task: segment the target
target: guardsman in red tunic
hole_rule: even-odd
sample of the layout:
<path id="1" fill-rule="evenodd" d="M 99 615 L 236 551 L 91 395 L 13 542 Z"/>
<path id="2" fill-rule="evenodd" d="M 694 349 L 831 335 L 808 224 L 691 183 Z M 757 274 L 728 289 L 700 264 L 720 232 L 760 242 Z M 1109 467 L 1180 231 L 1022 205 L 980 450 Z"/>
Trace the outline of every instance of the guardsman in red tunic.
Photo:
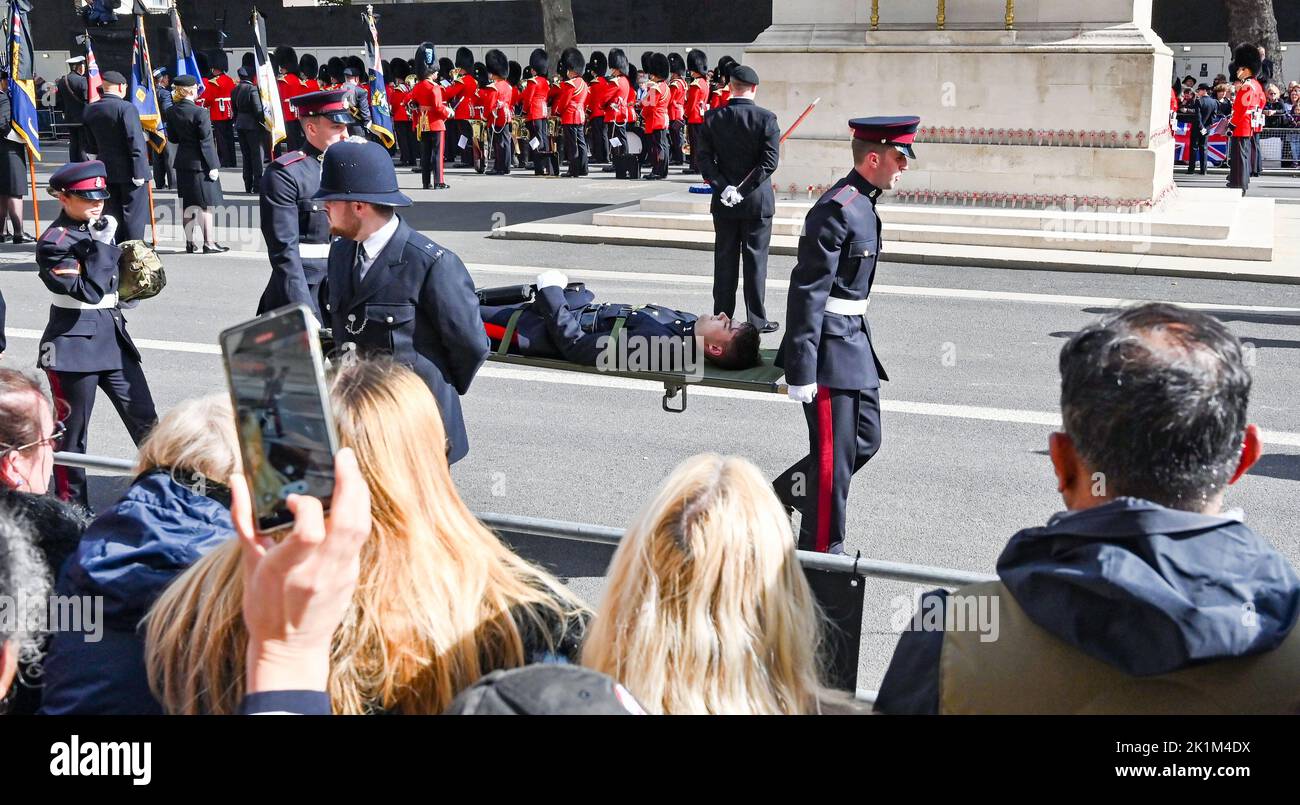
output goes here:
<path id="1" fill-rule="evenodd" d="M 586 64 L 583 54 L 577 48 L 568 48 L 562 54 L 560 64 L 567 77 L 561 84 L 555 106 L 560 118 L 565 140 L 566 159 L 569 163 L 565 177 L 575 178 L 587 175 L 588 148 L 585 136 L 585 110 L 589 88 L 581 76 Z"/>
<path id="2" fill-rule="evenodd" d="M 451 85 L 445 88 L 444 99 L 454 110 L 453 122 L 448 130 L 451 140 L 448 145 L 451 152 L 458 155 L 457 167 L 472 167 L 472 121 L 478 83 L 473 74 L 475 63 L 472 51 L 464 46 L 457 49 L 455 60 L 455 68 Z"/>
<path id="3" fill-rule="evenodd" d="M 228 59 L 223 49 L 209 52 L 209 75 L 205 81 L 203 97 L 211 118 L 220 164 L 224 168 L 232 168 L 237 165 L 234 128 L 234 114 L 232 95 L 237 83 L 225 72 L 228 68 Z"/>
<path id="4" fill-rule="evenodd" d="M 509 62 L 502 50 L 492 49 L 485 54 L 485 65 L 491 83 L 486 87 L 491 93 L 484 95 L 484 112 L 491 131 L 490 141 L 493 163 L 492 173 L 496 175 L 509 175 L 513 157 L 514 143 L 512 122 L 514 89 L 508 81 Z"/>
<path id="5" fill-rule="evenodd" d="M 687 92 L 687 84 L 684 78 L 686 66 L 680 53 L 672 52 L 668 56 L 671 75 L 668 82 L 669 92 L 669 102 L 668 106 L 669 128 L 670 164 L 681 166 L 685 160 L 683 150 L 685 121 L 685 99 Z"/>
<path id="6" fill-rule="evenodd" d="M 608 123 L 606 115 L 606 103 L 614 88 L 606 74 L 608 70 L 607 56 L 604 52 L 597 50 L 592 52 L 588 67 L 593 76 L 586 105 L 588 124 L 587 136 L 590 148 L 590 163 L 603 164 L 610 162 Z"/>
<path id="7" fill-rule="evenodd" d="M 537 48 L 530 54 L 529 65 L 532 75 L 525 81 L 521 102 L 529 135 L 535 176 L 559 175 L 559 158 L 549 133 L 550 95 L 552 88 L 547 75 L 549 58 L 545 49 Z"/>
<path id="8" fill-rule="evenodd" d="M 444 102 L 443 89 L 437 80 L 438 75 L 432 63 L 415 63 L 421 72 L 420 77 L 407 96 L 407 100 L 411 107 L 413 132 L 420 144 L 420 169 L 425 189 L 449 189 L 444 176 L 444 141 L 446 134 L 446 122 L 454 113 Z"/>
<path id="9" fill-rule="evenodd" d="M 645 179 L 654 180 L 666 178 L 668 174 L 669 151 L 668 140 L 670 91 L 666 82 L 670 72 L 668 57 L 661 53 L 653 53 L 647 60 L 647 71 L 651 80 L 642 101 L 642 112 L 649 148 L 649 172 Z"/>
<path id="10" fill-rule="evenodd" d="M 690 150 L 689 161 L 689 173 L 698 173 L 697 155 L 698 141 L 705 113 L 708 109 L 710 89 L 707 77 L 707 58 L 704 52 L 698 49 L 691 49 L 687 55 L 687 65 L 691 78 L 685 101 L 685 109 L 687 128 L 687 136 Z"/>
<path id="11" fill-rule="evenodd" d="M 611 146 L 611 159 L 626 154 L 627 125 L 632 122 L 634 111 L 630 96 L 634 101 L 635 93 L 627 76 L 629 62 L 624 50 L 615 47 L 608 52 L 607 61 L 611 74 L 609 79 L 610 85 L 605 102 L 605 111 L 607 127 L 607 140 Z"/>
<path id="12" fill-rule="evenodd" d="M 415 166 L 418 161 L 418 148 L 415 144 L 409 111 L 405 105 L 412 87 L 407 81 L 409 69 L 406 60 L 394 57 L 388 64 L 393 79 L 385 85 L 387 99 L 392 115 L 394 127 L 394 139 L 399 152 L 399 165 L 403 167 Z"/>
<path id="13" fill-rule="evenodd" d="M 1255 127 L 1262 117 L 1262 109 L 1267 99 L 1263 89 L 1255 78 L 1262 64 L 1257 48 L 1250 44 L 1238 46 L 1234 52 L 1234 66 L 1236 77 L 1243 82 L 1234 97 L 1231 122 L 1228 187 L 1241 190 L 1244 196 L 1248 190 L 1251 173 Z"/>
<path id="14" fill-rule="evenodd" d="M 731 69 L 738 63 L 728 55 L 724 55 L 719 61 L 714 73 L 715 80 L 719 82 L 718 88 L 711 93 L 709 103 L 710 109 L 726 106 L 731 96 L 729 85 Z"/>
<path id="15" fill-rule="evenodd" d="M 283 147 L 290 151 L 298 150 L 302 147 L 304 140 L 302 128 L 291 100 L 306 91 L 298 74 L 301 65 L 293 47 L 281 46 L 275 49 L 274 57 L 279 73 L 277 85 L 283 115 L 286 122 L 286 139 Z"/>

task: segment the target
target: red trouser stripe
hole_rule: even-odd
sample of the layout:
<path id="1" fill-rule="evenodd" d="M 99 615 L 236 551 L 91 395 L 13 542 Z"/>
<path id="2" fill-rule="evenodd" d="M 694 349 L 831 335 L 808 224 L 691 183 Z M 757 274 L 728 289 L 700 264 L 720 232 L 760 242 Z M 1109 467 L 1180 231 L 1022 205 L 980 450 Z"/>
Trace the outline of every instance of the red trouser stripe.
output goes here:
<path id="1" fill-rule="evenodd" d="M 447 135 L 445 129 L 442 135 L 438 137 L 438 151 L 436 177 L 436 183 L 440 184 L 445 183 L 443 174 L 444 168 L 443 162 L 444 154 L 444 145 Z"/>
<path id="2" fill-rule="evenodd" d="M 833 452 L 833 432 L 831 412 L 831 396 L 829 387 L 818 385 L 816 402 L 817 408 L 819 449 L 817 519 L 815 538 L 815 549 L 819 552 L 827 552 L 829 548 L 834 457 Z"/>
<path id="3" fill-rule="evenodd" d="M 71 497 L 68 474 L 68 468 L 62 465 L 55 464 L 53 469 L 55 485 L 55 494 L 60 500 L 70 501 Z M 56 372 L 50 369 L 45 369 L 54 400 L 56 414 L 61 410 L 66 411 L 68 406 Z"/>

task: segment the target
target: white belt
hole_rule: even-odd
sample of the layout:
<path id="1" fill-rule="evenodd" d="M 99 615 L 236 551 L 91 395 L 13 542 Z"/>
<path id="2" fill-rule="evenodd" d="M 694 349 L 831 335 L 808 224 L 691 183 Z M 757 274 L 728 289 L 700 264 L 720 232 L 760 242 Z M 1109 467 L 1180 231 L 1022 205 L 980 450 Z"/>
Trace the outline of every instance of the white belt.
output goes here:
<path id="1" fill-rule="evenodd" d="M 826 302 L 825 309 L 828 312 L 846 316 L 865 315 L 869 305 L 869 299 L 857 300 L 850 300 L 833 297 L 828 297 Z"/>
<path id="2" fill-rule="evenodd" d="M 320 244 L 305 244 L 299 243 L 299 250 L 300 258 L 305 259 L 325 259 L 329 257 L 330 243 Z"/>
<path id="3" fill-rule="evenodd" d="M 106 294 L 99 303 L 89 303 L 74 299 L 69 296 L 61 294 L 51 294 L 50 303 L 56 307 L 68 309 L 81 309 L 85 310 L 96 309 L 108 309 L 116 307 L 119 301 L 117 292 Z"/>

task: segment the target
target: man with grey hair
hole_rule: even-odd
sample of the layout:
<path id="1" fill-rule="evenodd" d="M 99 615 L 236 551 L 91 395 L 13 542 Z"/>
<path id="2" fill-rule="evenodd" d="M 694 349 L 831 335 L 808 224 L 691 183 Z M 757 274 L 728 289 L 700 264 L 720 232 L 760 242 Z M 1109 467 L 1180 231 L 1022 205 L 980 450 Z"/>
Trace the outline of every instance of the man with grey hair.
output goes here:
<path id="1" fill-rule="evenodd" d="M 0 698 L 8 703 L 10 690 L 16 683 L 20 664 L 29 665 L 39 661 L 43 643 L 44 615 L 50 592 L 50 577 L 40 552 L 34 544 L 34 533 L 29 521 L 10 505 L 0 503 Z"/>
<path id="2" fill-rule="evenodd" d="M 902 633 L 875 706 L 887 713 L 1281 713 L 1300 709 L 1300 635 L 1294 627 L 1300 610 L 1300 581 L 1287 559 L 1244 523 L 1242 511 L 1224 508 L 1225 491 L 1248 471 L 1262 453 L 1258 431 L 1246 418 L 1251 382 L 1240 341 L 1212 316 L 1170 304 L 1155 303 L 1132 307 L 1076 333 L 1060 352 L 1062 431 L 1049 436 L 1049 453 L 1065 508 L 1043 526 L 1023 530 L 1013 536 L 997 562 L 998 581 L 924 595 L 910 629 Z M 991 630 L 963 628 L 971 612 L 995 613 Z"/>

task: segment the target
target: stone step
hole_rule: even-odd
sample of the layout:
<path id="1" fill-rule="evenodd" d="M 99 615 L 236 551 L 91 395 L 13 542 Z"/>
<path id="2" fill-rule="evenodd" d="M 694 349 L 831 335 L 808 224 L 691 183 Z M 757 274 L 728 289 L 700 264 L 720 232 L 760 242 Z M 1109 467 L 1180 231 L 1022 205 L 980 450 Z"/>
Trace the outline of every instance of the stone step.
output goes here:
<path id="1" fill-rule="evenodd" d="M 1141 230 L 1088 231 L 1086 222 L 1060 222 L 1067 225 L 1082 227 L 1082 231 L 1038 230 L 987 226 L 943 225 L 932 223 L 897 223 L 886 217 L 882 235 L 886 242 L 923 242 L 1018 248 L 1033 248 L 1118 253 L 1145 253 L 1170 256 L 1255 260 L 1269 260 L 1272 256 L 1272 238 L 1244 240 L 1210 240 L 1194 237 L 1157 236 Z M 681 234 L 692 233 L 711 234 L 712 218 L 708 214 L 641 212 L 630 209 L 593 214 L 592 223 L 598 227 L 665 230 Z M 798 237 L 803 221 L 787 219 L 773 219 L 773 236 Z M 1138 221 L 1129 220 L 1128 226 L 1141 225 Z"/>

